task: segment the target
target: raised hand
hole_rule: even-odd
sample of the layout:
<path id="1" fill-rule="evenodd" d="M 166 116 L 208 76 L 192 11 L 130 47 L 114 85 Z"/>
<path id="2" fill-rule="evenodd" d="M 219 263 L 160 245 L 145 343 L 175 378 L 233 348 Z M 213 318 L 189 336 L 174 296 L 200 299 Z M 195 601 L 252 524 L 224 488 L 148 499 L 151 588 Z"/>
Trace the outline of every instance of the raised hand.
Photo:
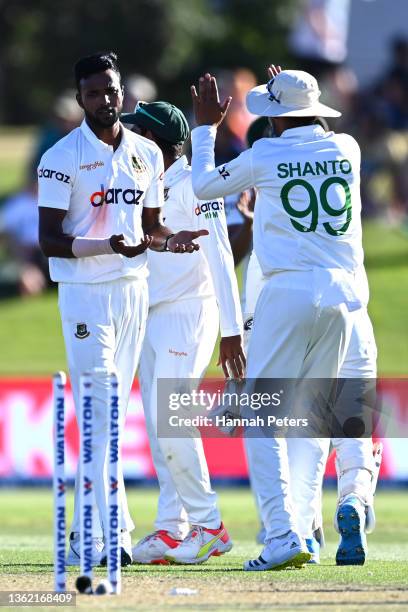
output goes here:
<path id="1" fill-rule="evenodd" d="M 123 234 L 118 235 L 112 235 L 110 238 L 110 244 L 113 250 L 117 253 L 126 256 L 124 257 L 132 258 L 145 252 L 152 242 L 153 238 L 149 235 L 145 235 L 141 240 L 139 245 L 127 245 Z"/>
<path id="2" fill-rule="evenodd" d="M 202 236 L 205 236 L 209 234 L 208 230 L 203 229 L 196 231 L 182 230 L 172 236 L 167 242 L 167 246 L 168 250 L 174 253 L 191 253 L 200 249 L 200 245 L 192 241 Z"/>
<path id="3" fill-rule="evenodd" d="M 191 92 L 194 111 L 196 122 L 198 126 L 203 125 L 210 125 L 219 126 L 222 122 L 229 108 L 232 98 L 228 96 L 222 104 L 220 103 L 216 78 L 207 72 L 202 78 L 201 76 L 199 80 L 198 95 L 195 86 L 191 86 Z"/>

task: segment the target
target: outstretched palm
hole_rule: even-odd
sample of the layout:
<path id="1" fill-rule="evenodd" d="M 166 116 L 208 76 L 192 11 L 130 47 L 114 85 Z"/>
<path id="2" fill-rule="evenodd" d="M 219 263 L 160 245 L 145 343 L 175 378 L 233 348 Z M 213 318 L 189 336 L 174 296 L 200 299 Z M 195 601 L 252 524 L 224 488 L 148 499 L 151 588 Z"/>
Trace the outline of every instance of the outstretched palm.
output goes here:
<path id="1" fill-rule="evenodd" d="M 199 80 L 198 95 L 195 86 L 191 86 L 191 90 L 194 112 L 197 125 L 212 125 L 219 126 L 223 120 L 228 110 L 231 100 L 230 96 L 221 104 L 220 102 L 216 78 L 207 72 L 202 78 L 201 76 Z"/>
<path id="2" fill-rule="evenodd" d="M 180 231 L 170 238 L 167 243 L 167 246 L 170 251 L 174 253 L 191 253 L 200 249 L 199 244 L 195 243 L 194 240 L 202 236 L 208 235 L 208 230 L 203 229 L 198 231 L 182 230 Z"/>

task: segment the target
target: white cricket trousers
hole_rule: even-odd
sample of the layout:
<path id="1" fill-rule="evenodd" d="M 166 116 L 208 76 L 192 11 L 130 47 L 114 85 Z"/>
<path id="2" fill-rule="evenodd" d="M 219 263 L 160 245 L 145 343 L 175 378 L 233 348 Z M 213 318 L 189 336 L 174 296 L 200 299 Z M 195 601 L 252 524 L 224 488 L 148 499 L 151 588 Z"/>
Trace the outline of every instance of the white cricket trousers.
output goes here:
<path id="1" fill-rule="evenodd" d="M 354 313 L 349 312 L 345 303 L 335 303 L 340 295 L 332 290 L 330 279 L 319 271 L 287 271 L 274 274 L 265 284 L 256 305 L 253 326 L 248 348 L 247 367 L 247 378 L 336 378 L 348 344 L 353 323 Z M 262 437 L 247 437 L 246 446 L 252 486 L 256 492 L 258 504 L 268 539 L 285 534 L 290 530 L 297 531 L 296 517 L 291 499 L 287 443 L 284 438 Z M 304 462 L 313 462 L 313 458 L 304 456 Z"/>
<path id="2" fill-rule="evenodd" d="M 116 371 L 120 381 L 119 393 L 120 425 L 123 430 L 130 392 L 138 361 L 145 329 L 148 307 L 148 297 L 146 280 L 124 279 L 95 284 L 75 283 L 59 283 L 59 304 L 68 363 L 77 417 L 79 423 L 79 380 L 81 374 L 96 367 Z M 103 523 L 109 491 L 107 477 L 108 409 L 106 402 L 106 381 L 95 379 L 93 389 L 93 469 L 95 498 L 93 535 L 102 537 L 103 533 Z M 121 529 L 131 530 L 135 527 L 129 513 L 124 486 L 122 463 L 119 459 L 119 491 L 121 522 Z M 74 516 L 71 529 L 74 533 L 79 531 L 79 470 L 78 468 L 75 486 Z"/>
<path id="3" fill-rule="evenodd" d="M 147 429 L 153 461 L 157 474 L 160 490 L 155 528 L 170 531 L 176 539 L 185 537 L 190 525 L 195 524 L 214 529 L 219 527 L 221 520 L 217 505 L 217 497 L 211 486 L 209 474 L 201 438 L 166 438 L 157 436 L 157 423 L 160 418 L 161 407 L 157 405 L 157 381 L 161 378 L 174 378 L 177 392 L 181 392 L 183 379 L 201 379 L 210 361 L 218 334 L 219 319 L 218 308 L 215 298 L 184 299 L 174 303 L 164 303 L 150 308 L 140 362 L 139 375 Z M 191 391 L 191 386 L 187 382 L 185 391 Z"/>
<path id="4" fill-rule="evenodd" d="M 321 509 L 321 492 L 326 464 L 331 442 L 336 451 L 336 466 L 338 474 L 338 503 L 348 494 L 355 494 L 369 507 L 373 506 L 372 478 L 375 468 L 373 454 L 372 438 L 352 438 L 344 437 L 331 439 L 325 438 L 296 438 L 288 439 L 288 449 L 292 497 L 297 515 L 298 533 L 305 538 L 312 538 L 314 528 L 322 526 Z M 337 377 L 348 379 L 376 379 L 376 368 L 377 350 L 372 325 L 366 308 L 361 308 L 356 314 L 350 340 L 344 360 Z M 313 457 L 315 461 L 305 461 L 305 457 Z"/>
<path id="5" fill-rule="evenodd" d="M 322 526 L 321 491 L 325 468 L 330 446 L 330 438 L 287 438 L 292 500 L 297 518 L 297 529 L 300 536 L 310 539 L 315 528 Z M 346 494 L 353 493 L 363 499 L 368 507 L 373 506 L 372 476 L 375 469 L 372 442 L 370 438 L 335 438 L 331 441 L 336 450 L 336 466 L 338 474 L 339 503 Z M 376 368 L 377 352 L 373 329 L 366 306 L 355 312 L 353 328 L 344 361 L 338 374 L 338 378 L 350 378 L 375 379 L 377 374 Z M 263 276 L 256 256 L 253 252 L 249 262 L 246 289 L 246 311 L 245 321 L 252 321 L 257 300 L 266 280 Z M 252 327 L 248 324 L 244 341 L 249 342 Z M 365 275 L 360 272 L 359 277 L 360 285 L 365 282 Z M 251 450 L 246 448 L 248 454 Z"/>

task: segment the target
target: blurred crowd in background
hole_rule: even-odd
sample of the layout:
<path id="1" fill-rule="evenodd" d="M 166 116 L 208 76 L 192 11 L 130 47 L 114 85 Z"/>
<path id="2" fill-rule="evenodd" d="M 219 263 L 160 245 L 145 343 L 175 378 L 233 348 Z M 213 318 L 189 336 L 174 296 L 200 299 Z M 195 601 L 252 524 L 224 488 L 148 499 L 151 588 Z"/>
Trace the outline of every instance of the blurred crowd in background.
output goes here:
<path id="1" fill-rule="evenodd" d="M 299 15 L 288 36 L 288 46 L 293 60 L 289 67 L 307 70 L 318 78 L 323 102 L 341 110 L 343 116 L 328 125 L 336 131 L 350 133 L 357 139 L 362 151 L 361 184 L 363 217 L 378 218 L 397 227 L 408 235 L 408 38 L 397 36 L 389 40 L 387 67 L 370 83 L 361 85 L 351 66 L 347 64 L 347 24 L 342 22 L 348 14 L 338 10 L 340 2 L 335 3 L 331 0 L 307 0 L 304 11 Z M 15 274 L 13 286 L 2 292 L 2 277 L 0 269 L 0 296 L 11 292 L 29 295 L 40 293 L 50 285 L 47 263 L 39 250 L 37 234 L 37 167 L 42 154 L 57 141 L 81 123 L 84 115 L 75 101 L 75 90 L 66 90 L 56 97 L 48 122 L 39 128 L 25 174 L 25 182 L 16 193 L 8 194 L 0 200 L 0 233 L 2 261 L 13 262 Z M 235 157 L 248 146 L 248 131 L 255 118 L 247 111 L 245 103 L 246 92 L 259 82 L 252 69 L 242 66 L 234 68 L 213 70 L 218 78 L 220 97 L 232 96 L 232 103 L 226 120 L 218 131 L 216 147 L 216 163 L 220 164 Z M 138 100 L 151 101 L 162 99 L 160 83 L 154 81 L 146 74 L 121 74 L 125 89 L 124 111 L 133 111 Z M 225 203 L 231 225 L 239 225 L 239 219 L 249 227 L 251 223 L 250 196 L 233 198 Z M 193 125 L 191 108 L 183 108 Z M 279 63 L 279 57 L 270 60 Z"/>

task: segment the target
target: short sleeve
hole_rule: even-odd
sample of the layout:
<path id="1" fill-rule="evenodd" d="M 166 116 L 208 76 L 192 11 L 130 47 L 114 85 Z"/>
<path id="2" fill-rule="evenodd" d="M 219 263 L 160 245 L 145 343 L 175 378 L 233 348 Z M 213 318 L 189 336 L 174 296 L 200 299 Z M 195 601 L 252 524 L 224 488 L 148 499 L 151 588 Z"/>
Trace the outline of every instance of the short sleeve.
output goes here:
<path id="1" fill-rule="evenodd" d="M 53 147 L 46 152 L 42 157 L 38 169 L 38 205 L 41 207 L 55 208 L 65 210 L 69 209 L 75 171 L 73 162 L 72 155 L 68 150 L 57 150 Z"/>
<path id="2" fill-rule="evenodd" d="M 162 152 L 157 148 L 153 155 L 153 174 L 152 179 L 146 193 L 143 203 L 143 207 L 154 208 L 162 208 L 164 201 L 164 186 L 163 182 L 164 172 L 164 166 Z"/>

